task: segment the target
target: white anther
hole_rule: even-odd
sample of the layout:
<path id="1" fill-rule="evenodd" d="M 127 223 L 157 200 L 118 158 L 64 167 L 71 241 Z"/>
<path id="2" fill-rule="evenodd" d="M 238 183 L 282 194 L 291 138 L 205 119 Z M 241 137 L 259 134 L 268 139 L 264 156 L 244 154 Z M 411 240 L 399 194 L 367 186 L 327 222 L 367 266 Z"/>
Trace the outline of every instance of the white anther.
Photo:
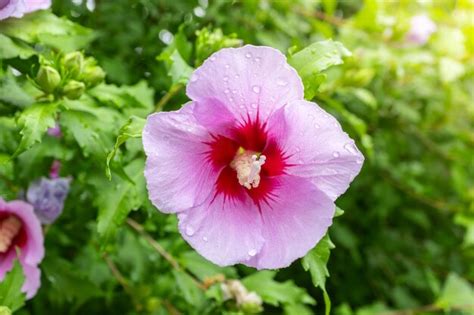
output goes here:
<path id="1" fill-rule="evenodd" d="M 239 184 L 249 189 L 258 187 L 260 182 L 260 173 L 262 166 L 266 161 L 266 157 L 263 155 L 258 156 L 253 152 L 245 151 L 242 153 L 238 152 L 231 163 L 231 167 L 237 172 L 237 176 Z"/>

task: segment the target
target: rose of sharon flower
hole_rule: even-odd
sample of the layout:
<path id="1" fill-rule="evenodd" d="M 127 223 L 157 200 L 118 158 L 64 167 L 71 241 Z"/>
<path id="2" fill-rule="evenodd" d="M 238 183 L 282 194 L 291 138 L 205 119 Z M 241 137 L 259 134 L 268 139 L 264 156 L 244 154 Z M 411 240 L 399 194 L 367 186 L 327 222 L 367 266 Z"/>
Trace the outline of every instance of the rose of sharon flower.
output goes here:
<path id="1" fill-rule="evenodd" d="M 64 202 L 68 194 L 71 178 L 56 178 L 48 179 L 43 177 L 29 185 L 27 192 L 27 201 L 33 205 L 35 213 L 43 224 L 51 224 L 57 219 L 62 212 L 64 206 Z"/>
<path id="2" fill-rule="evenodd" d="M 187 95 L 193 100 L 177 111 L 157 113 L 149 116 L 143 132 L 143 143 L 147 157 L 145 175 L 150 199 L 157 208 L 166 213 L 178 213 L 179 229 L 185 240 L 205 258 L 221 266 L 239 263 L 258 268 L 282 268 L 306 254 L 324 235 L 331 224 L 335 209 L 334 200 L 348 188 L 349 184 L 360 171 L 364 158 L 337 121 L 316 104 L 303 100 L 303 84 L 296 71 L 287 64 L 285 56 L 273 48 L 249 46 L 222 49 L 207 60 L 193 74 L 187 87 Z"/>
<path id="3" fill-rule="evenodd" d="M 51 5 L 51 0 L 0 0 L 0 20 L 2 20 L 11 17 L 21 18 L 24 14 L 38 10 L 44 9 L 48 9 Z"/>
<path id="4" fill-rule="evenodd" d="M 431 34 L 435 32 L 437 28 L 435 23 L 426 15 L 418 15 L 411 18 L 411 27 L 407 35 L 407 40 L 415 44 L 422 45 L 426 43 L 430 39 Z"/>
<path id="5" fill-rule="evenodd" d="M 22 287 L 22 291 L 26 293 L 27 298 L 32 298 L 36 293 L 40 285 L 40 270 L 37 265 L 40 263 L 44 255 L 43 236 L 40 223 L 34 213 L 32 206 L 25 202 L 21 201 L 16 201 L 6 202 L 0 197 L 0 282 L 3 280 L 7 272 L 13 268 L 13 263 L 17 256 L 17 248 L 19 248 L 19 259 L 25 275 L 25 281 Z"/>

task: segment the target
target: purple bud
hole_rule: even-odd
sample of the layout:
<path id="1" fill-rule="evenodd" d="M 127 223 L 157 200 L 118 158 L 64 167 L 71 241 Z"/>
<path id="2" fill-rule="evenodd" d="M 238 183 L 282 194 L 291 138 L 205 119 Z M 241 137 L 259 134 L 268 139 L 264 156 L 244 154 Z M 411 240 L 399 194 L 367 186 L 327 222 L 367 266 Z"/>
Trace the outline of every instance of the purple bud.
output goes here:
<path id="1" fill-rule="evenodd" d="M 436 31 L 437 27 L 435 23 L 426 15 L 419 15 L 412 17 L 410 23 L 411 27 L 407 35 L 407 40 L 413 43 L 418 45 L 422 45 L 426 43 L 429 39 L 432 34 Z"/>
<path id="2" fill-rule="evenodd" d="M 60 125 L 56 122 L 55 126 L 50 128 L 48 128 L 47 133 L 50 136 L 58 138 L 62 137 L 62 133 L 61 130 Z"/>
<path id="3" fill-rule="evenodd" d="M 51 166 L 49 175 L 51 179 L 55 179 L 59 178 L 59 175 L 61 167 L 61 162 L 58 160 L 54 160 Z"/>
<path id="4" fill-rule="evenodd" d="M 52 224 L 62 212 L 64 206 L 64 202 L 67 196 L 69 189 L 71 178 L 63 178 L 49 179 L 42 177 L 41 179 L 34 182 L 29 186 L 27 193 L 27 199 L 29 203 L 33 205 L 35 213 L 43 224 Z"/>

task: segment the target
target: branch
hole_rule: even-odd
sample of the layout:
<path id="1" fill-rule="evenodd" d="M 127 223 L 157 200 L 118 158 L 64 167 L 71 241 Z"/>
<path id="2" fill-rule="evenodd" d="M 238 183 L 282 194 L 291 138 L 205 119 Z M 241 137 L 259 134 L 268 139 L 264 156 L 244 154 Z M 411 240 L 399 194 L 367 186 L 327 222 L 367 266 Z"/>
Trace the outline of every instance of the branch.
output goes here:
<path id="1" fill-rule="evenodd" d="M 156 105 L 155 108 L 155 112 L 159 112 L 162 111 L 165 106 L 172 97 L 180 91 L 183 87 L 183 85 L 181 84 L 177 84 L 172 86 L 171 86 L 169 90 L 159 101 Z"/>

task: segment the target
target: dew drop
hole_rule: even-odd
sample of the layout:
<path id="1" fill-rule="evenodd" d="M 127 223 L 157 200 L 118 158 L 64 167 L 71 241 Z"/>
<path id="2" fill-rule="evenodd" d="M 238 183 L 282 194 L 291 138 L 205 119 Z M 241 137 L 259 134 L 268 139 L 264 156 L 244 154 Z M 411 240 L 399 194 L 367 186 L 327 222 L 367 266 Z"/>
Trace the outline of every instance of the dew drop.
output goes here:
<path id="1" fill-rule="evenodd" d="M 333 157 L 338 158 L 340 155 L 340 153 L 336 151 L 334 152 L 333 153 Z"/>
<path id="2" fill-rule="evenodd" d="M 231 67 L 230 66 L 229 64 L 225 64 L 225 68 L 227 69 Z"/>
<path id="3" fill-rule="evenodd" d="M 321 128 L 320 127 L 320 125 L 316 123 L 315 122 L 314 127 L 317 129 Z"/>
<path id="4" fill-rule="evenodd" d="M 296 151 L 299 152 L 301 151 L 300 147 L 296 147 Z"/>
<path id="5" fill-rule="evenodd" d="M 356 160 L 357 165 L 358 164 L 362 164 L 363 163 L 363 159 L 360 159 L 360 158 Z"/>
<path id="6" fill-rule="evenodd" d="M 260 93 L 261 89 L 260 86 L 255 85 L 255 86 L 252 87 L 252 91 L 255 93 Z"/>
<path id="7" fill-rule="evenodd" d="M 261 61 L 261 58 L 260 57 L 256 57 L 254 60 L 256 63 L 257 61 L 257 63 Z"/>
<path id="8" fill-rule="evenodd" d="M 211 57 L 210 58 L 210 59 L 212 62 L 216 60 L 216 58 L 217 57 L 213 56 Z"/>
<path id="9" fill-rule="evenodd" d="M 298 161 L 298 164 L 304 164 L 304 163 L 303 159 L 298 159 L 297 163 Z"/>
<path id="10" fill-rule="evenodd" d="M 185 231 L 186 235 L 190 236 L 194 235 L 194 231 L 195 232 L 193 228 L 189 226 L 187 227 L 186 227 Z"/>
<path id="11" fill-rule="evenodd" d="M 230 90 L 229 89 L 225 89 L 224 92 L 226 94 L 230 93 Z"/>
<path id="12" fill-rule="evenodd" d="M 198 74 L 194 73 L 193 73 L 190 80 L 192 81 L 190 82 L 195 82 L 197 81 L 199 77 Z"/>
<path id="13" fill-rule="evenodd" d="M 205 236 L 203 236 L 202 240 L 203 238 L 203 241 L 207 242 L 208 240 L 209 239 Z"/>
<path id="14" fill-rule="evenodd" d="M 354 144 L 349 142 L 344 145 L 344 149 L 348 151 L 350 153 L 354 155 L 357 154 L 357 150 Z"/>
<path id="15" fill-rule="evenodd" d="M 245 106 L 244 105 L 240 105 L 239 108 L 241 109 L 245 109 Z"/>
<path id="16" fill-rule="evenodd" d="M 278 86 L 285 86 L 289 83 L 288 82 L 282 79 L 277 79 L 277 82 L 276 82 Z"/>
<path id="17" fill-rule="evenodd" d="M 254 249 L 252 249 L 248 251 L 248 255 L 252 257 L 254 257 L 257 253 L 258 252 Z"/>
<path id="18" fill-rule="evenodd" d="M 223 80 L 226 82 L 230 79 L 229 78 L 228 76 L 224 76 Z"/>
<path id="19" fill-rule="evenodd" d="M 235 76 L 233 76 L 237 79 L 241 76 L 239 74 L 235 74 Z"/>
<path id="20" fill-rule="evenodd" d="M 259 106 L 255 103 L 252 103 L 251 106 L 251 107 L 255 109 Z"/>
<path id="21" fill-rule="evenodd" d="M 234 102 L 234 98 L 230 97 L 229 100 L 230 102 Z"/>
<path id="22" fill-rule="evenodd" d="M 247 58 L 251 58 L 252 55 L 250 53 L 246 53 L 245 56 Z"/>

